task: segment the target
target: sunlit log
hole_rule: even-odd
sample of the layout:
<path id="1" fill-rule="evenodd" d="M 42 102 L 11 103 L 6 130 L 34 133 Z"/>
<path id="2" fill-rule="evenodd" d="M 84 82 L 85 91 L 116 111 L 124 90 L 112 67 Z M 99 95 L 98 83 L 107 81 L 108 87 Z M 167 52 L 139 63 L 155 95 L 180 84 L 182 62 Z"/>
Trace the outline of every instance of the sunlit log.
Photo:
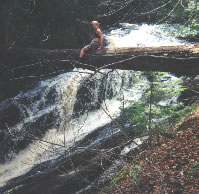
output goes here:
<path id="1" fill-rule="evenodd" d="M 84 56 L 83 60 L 79 60 L 79 49 L 72 49 L 48 50 L 36 49 L 16 50 L 12 50 L 1 56 L 0 75 L 1 80 L 12 80 L 25 77 L 33 78 L 36 77 L 44 77 L 64 72 L 71 71 L 75 68 L 80 68 L 98 71 L 101 69 L 117 69 L 141 71 L 158 71 L 175 73 L 186 74 L 199 74 L 199 43 L 194 45 L 167 46 L 155 47 L 142 47 L 120 48 L 105 48 L 96 52 L 88 53 Z"/>

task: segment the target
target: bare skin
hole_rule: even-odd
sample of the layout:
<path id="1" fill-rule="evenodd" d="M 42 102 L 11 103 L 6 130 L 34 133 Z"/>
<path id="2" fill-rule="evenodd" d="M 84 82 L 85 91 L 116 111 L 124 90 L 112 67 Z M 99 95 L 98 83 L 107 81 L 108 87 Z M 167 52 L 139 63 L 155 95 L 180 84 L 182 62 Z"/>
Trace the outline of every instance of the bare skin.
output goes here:
<path id="1" fill-rule="evenodd" d="M 92 42 L 93 41 L 98 42 L 100 46 L 99 46 L 98 50 L 102 49 L 103 40 L 103 36 L 101 31 L 99 27 L 99 23 L 97 21 L 93 21 L 92 24 L 92 26 L 95 31 L 99 36 L 99 38 L 93 38 Z M 84 53 L 88 51 L 88 47 L 86 45 L 85 47 L 81 49 L 80 55 L 80 59 L 81 58 L 86 54 Z"/>

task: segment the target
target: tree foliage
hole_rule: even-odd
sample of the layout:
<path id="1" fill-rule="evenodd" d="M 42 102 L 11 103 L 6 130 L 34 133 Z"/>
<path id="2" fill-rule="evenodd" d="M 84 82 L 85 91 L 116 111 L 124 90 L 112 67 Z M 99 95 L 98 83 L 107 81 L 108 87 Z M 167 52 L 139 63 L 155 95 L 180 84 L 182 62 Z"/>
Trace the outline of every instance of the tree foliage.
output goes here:
<path id="1" fill-rule="evenodd" d="M 79 48 L 89 41 L 91 28 L 89 28 L 90 21 L 94 20 L 98 20 L 102 23 L 104 28 L 119 24 L 121 22 L 143 22 L 158 23 L 172 22 L 192 24 L 192 27 L 198 28 L 198 4 L 196 0 L 189 1 L 187 0 L 160 0 L 156 1 L 152 0 L 145 0 L 141 1 L 137 0 L 127 0 L 123 1 L 119 0 L 112 1 L 108 0 L 55 0 L 51 1 L 43 0 L 2 0 L 0 8 L 0 26 L 3 32 L 0 36 L 0 45 L 7 49 L 18 47 L 56 48 Z"/>
<path id="2" fill-rule="evenodd" d="M 81 20 L 79 19 L 88 21 L 92 19 L 95 12 L 98 1 L 82 0 L 68 1 L 70 0 L 57 0 L 51 1 L 43 0 L 39 1 L 35 0 L 28 0 L 30 1 L 23 0 L 19 1 L 15 0 L 4 0 L 1 4 L 0 10 L 1 14 L 1 26 L 4 31 L 1 37 L 1 45 L 4 45 L 4 48 L 10 48 L 15 46 L 20 47 L 30 47 L 49 48 L 78 47 L 83 42 L 82 37 L 87 37 L 88 27 L 79 22 Z"/>
<path id="3" fill-rule="evenodd" d="M 132 135 L 138 135 L 144 132 L 154 135 L 157 131 L 159 133 L 163 131 L 167 130 L 168 126 L 178 122 L 181 122 L 185 116 L 189 114 L 193 107 L 184 107 L 183 103 L 177 102 L 179 95 L 186 89 L 180 85 L 181 79 L 173 80 L 169 78 L 167 73 L 149 72 L 151 73 L 145 73 L 141 76 L 146 76 L 149 82 L 146 86 L 144 95 L 142 100 L 134 101 L 128 101 L 129 105 L 126 109 L 122 109 L 120 117 L 116 120 L 124 127 L 124 131 Z"/>
<path id="4" fill-rule="evenodd" d="M 164 22 L 166 21 L 171 22 L 175 21 L 178 22 L 189 19 L 192 21 L 192 26 L 197 26 L 196 22 L 198 11 L 198 6 L 197 1 L 191 1 L 183 0 L 185 1 L 173 0 L 149 1 L 127 0 L 123 1 L 119 0 L 112 1 L 106 0 L 98 0 L 94 1 L 90 0 L 55 0 L 51 1 L 43 0 L 2 0 L 0 10 L 0 26 L 3 32 L 0 37 L 1 48 L 3 44 L 4 49 L 9 49 L 17 47 L 57 48 L 78 48 L 80 47 L 89 41 L 91 29 L 88 24 L 93 20 L 98 20 L 102 23 L 104 28 L 123 22 Z"/>

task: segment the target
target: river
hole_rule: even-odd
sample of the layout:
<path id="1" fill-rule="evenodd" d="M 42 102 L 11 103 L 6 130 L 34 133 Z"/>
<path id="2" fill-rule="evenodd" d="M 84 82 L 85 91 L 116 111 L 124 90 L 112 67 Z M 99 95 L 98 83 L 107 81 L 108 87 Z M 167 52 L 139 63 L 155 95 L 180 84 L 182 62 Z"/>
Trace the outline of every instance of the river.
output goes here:
<path id="1" fill-rule="evenodd" d="M 112 178 L 106 173 L 114 175 L 115 171 L 124 161 L 124 156 L 128 153 L 131 148 L 136 147 L 135 143 L 121 148 L 120 153 L 115 156 L 110 160 L 111 155 L 105 157 L 100 154 L 100 150 L 108 150 L 125 142 L 125 136 L 118 127 L 112 127 L 111 121 L 119 115 L 121 106 L 123 106 L 123 99 L 128 100 L 133 100 L 142 99 L 144 92 L 144 86 L 148 83 L 146 79 L 141 78 L 138 73 L 133 71 L 111 70 L 103 70 L 99 73 L 95 74 L 89 70 L 75 69 L 74 72 L 64 73 L 49 79 L 40 81 L 30 90 L 22 91 L 16 96 L 0 103 L 0 107 L 1 115 L 6 112 L 6 120 L 1 130 L 0 139 L 0 191 L 4 191 L 16 193 L 88 193 L 90 188 L 89 183 L 100 185 L 99 182 L 105 181 L 107 177 Z M 144 24 L 140 25 L 134 24 L 122 23 L 119 28 L 107 30 L 104 34 L 108 43 L 107 47 L 153 46 L 179 45 L 184 43 L 174 37 L 168 37 L 161 26 Z M 102 161 L 103 157 L 104 163 L 103 170 L 96 167 L 96 162 Z M 138 144 L 142 143 L 146 137 L 135 140 Z M 170 74 L 168 79 L 179 79 Z M 91 167 L 98 169 L 93 175 Z M 76 177 L 79 176 L 80 180 Z"/>

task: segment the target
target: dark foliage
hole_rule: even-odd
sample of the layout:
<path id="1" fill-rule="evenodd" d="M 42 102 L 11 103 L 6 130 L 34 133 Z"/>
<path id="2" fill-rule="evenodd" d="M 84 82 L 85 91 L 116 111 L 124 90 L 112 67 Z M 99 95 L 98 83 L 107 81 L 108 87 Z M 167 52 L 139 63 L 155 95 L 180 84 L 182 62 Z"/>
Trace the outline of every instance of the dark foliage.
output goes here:
<path id="1" fill-rule="evenodd" d="M 160 21 L 164 22 L 172 9 L 178 1 L 174 0 L 149 1 L 129 0 L 122 1 L 120 0 L 111 1 L 105 0 L 57 0 L 50 1 L 46 0 L 19 0 L 21 1 L 13 0 L 2 0 L 0 8 L 0 27 L 2 30 L 0 37 L 0 49 L 4 48 L 5 50 L 13 48 L 25 48 L 29 47 L 36 48 L 47 48 L 51 49 L 56 48 L 79 48 L 90 41 L 90 37 L 91 29 L 89 25 L 92 20 L 97 20 L 101 22 L 103 29 L 120 23 L 121 22 L 156 22 Z M 169 20 L 171 23 L 174 19 L 178 22 L 184 21 L 185 18 L 183 12 L 185 7 L 179 6 L 175 10 L 175 15 L 172 11 Z"/>

